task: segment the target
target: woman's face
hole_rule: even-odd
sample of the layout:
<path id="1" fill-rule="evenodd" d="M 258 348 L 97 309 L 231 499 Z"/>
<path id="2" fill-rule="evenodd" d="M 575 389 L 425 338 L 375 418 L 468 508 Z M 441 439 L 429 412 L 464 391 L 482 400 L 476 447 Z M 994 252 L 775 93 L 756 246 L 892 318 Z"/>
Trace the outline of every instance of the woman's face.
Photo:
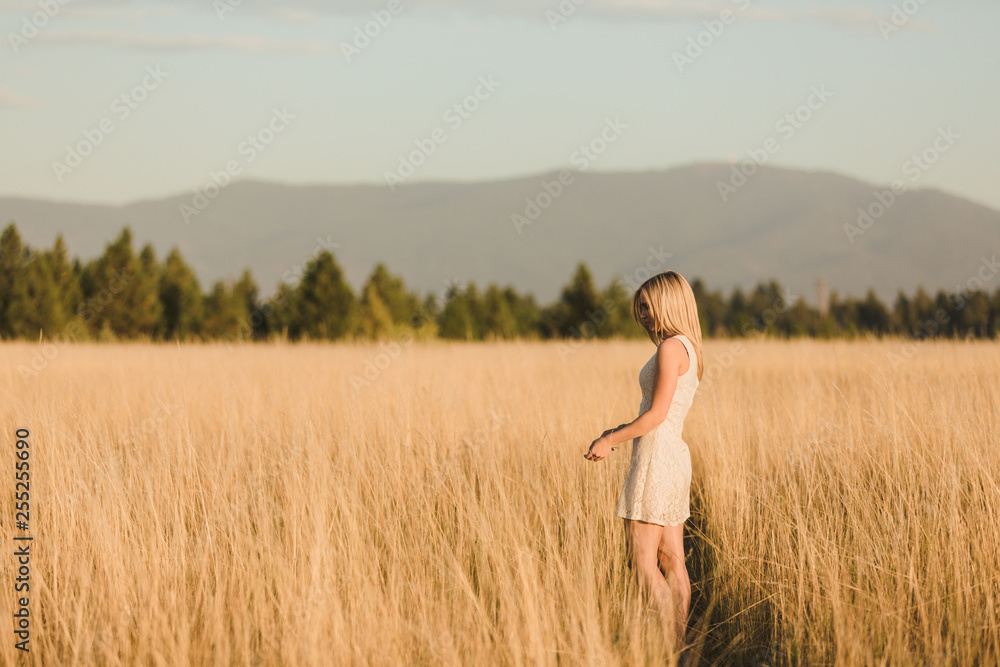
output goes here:
<path id="1" fill-rule="evenodd" d="M 645 294 L 641 294 L 639 300 L 639 318 L 642 326 L 648 330 L 651 328 L 652 322 L 652 317 L 648 302 L 647 302 Z"/>

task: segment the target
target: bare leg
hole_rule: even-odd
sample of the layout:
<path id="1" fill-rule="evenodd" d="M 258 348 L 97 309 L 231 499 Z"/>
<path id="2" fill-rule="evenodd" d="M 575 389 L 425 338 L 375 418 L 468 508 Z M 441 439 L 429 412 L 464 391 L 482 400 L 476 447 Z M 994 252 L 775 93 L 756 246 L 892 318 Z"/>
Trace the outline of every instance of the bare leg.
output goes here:
<path id="1" fill-rule="evenodd" d="M 676 632 L 676 621 L 677 613 L 671 599 L 671 593 L 667 580 L 659 569 L 658 558 L 659 546 L 663 540 L 664 526 L 635 520 L 625 519 L 626 531 L 626 539 L 630 561 L 639 581 L 640 586 L 653 600 L 659 612 L 663 626 L 670 633 Z"/>
<path id="2" fill-rule="evenodd" d="M 677 637 L 679 641 L 683 642 L 686 632 L 691 596 L 691 586 L 684 558 L 683 535 L 683 524 L 676 526 L 664 526 L 658 549 L 658 561 L 659 569 L 666 581 L 672 594 Z"/>

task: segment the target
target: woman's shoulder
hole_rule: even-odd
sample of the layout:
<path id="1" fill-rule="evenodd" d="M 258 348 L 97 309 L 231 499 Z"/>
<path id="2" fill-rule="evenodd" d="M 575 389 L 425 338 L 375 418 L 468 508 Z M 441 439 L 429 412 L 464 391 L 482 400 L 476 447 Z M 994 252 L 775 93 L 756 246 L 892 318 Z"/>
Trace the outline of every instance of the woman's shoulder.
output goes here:
<path id="1" fill-rule="evenodd" d="M 661 347 L 666 344 L 672 341 L 683 346 L 690 340 L 683 334 L 679 333 L 674 335 L 666 337 L 660 343 L 657 347 Z"/>
<path id="2" fill-rule="evenodd" d="M 666 338 L 657 345 L 657 350 L 654 356 L 668 354 L 682 354 L 686 356 L 688 353 L 688 343 L 686 338 L 681 334 L 677 334 Z"/>
<path id="3" fill-rule="evenodd" d="M 678 333 L 664 340 L 663 342 L 670 340 L 675 339 L 685 347 L 694 346 L 690 339 L 686 335 L 682 333 Z"/>
<path id="4" fill-rule="evenodd" d="M 694 346 L 684 334 L 677 334 L 666 338 L 658 345 L 657 354 L 653 356 L 670 354 L 679 358 L 694 360 L 695 356 L 695 351 Z"/>

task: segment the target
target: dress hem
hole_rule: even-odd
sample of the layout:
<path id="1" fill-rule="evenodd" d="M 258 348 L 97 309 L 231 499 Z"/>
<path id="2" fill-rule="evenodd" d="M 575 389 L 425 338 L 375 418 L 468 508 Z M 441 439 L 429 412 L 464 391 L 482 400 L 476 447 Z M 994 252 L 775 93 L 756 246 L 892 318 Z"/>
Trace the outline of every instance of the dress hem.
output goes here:
<path id="1" fill-rule="evenodd" d="M 686 515 L 679 523 L 674 524 L 666 523 L 665 521 L 653 520 L 639 516 L 633 516 L 628 513 L 623 514 L 615 512 L 615 516 L 621 518 L 640 521 L 654 524 L 666 527 L 667 526 L 674 527 L 682 525 L 692 516 L 690 514 Z"/>

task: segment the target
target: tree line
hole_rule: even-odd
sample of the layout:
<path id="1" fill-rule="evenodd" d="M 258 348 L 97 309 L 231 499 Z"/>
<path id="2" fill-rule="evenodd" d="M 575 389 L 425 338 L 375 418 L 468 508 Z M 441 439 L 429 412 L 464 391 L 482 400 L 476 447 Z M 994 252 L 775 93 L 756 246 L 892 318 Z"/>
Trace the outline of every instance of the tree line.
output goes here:
<path id="1" fill-rule="evenodd" d="M 416 339 L 440 338 L 475 341 L 500 339 L 645 338 L 646 334 L 631 318 L 630 299 L 635 287 L 616 275 L 603 290 L 596 287 L 586 263 L 579 263 L 555 304 L 539 305 L 533 296 L 491 283 L 482 290 L 473 281 L 421 296 L 379 262 L 356 295 L 329 249 L 314 254 L 295 283 L 281 282 L 273 296 L 264 300 L 249 269 L 236 280 L 217 280 L 206 292 L 175 246 L 161 262 L 149 243 L 136 252 L 128 226 L 93 261 L 70 260 L 61 234 L 50 250 L 36 250 L 24 244 L 14 222 L 0 234 L 0 339 L 126 340 L 374 340 L 410 336 Z M 775 281 L 762 282 L 747 293 L 736 287 L 728 296 L 707 289 L 699 277 L 690 282 L 698 304 L 703 337 L 745 337 L 763 333 L 779 337 L 842 337 L 900 335 L 917 338 L 940 337 L 996 338 L 1000 332 L 1000 287 L 991 294 L 980 286 L 950 293 L 940 290 L 932 296 L 919 287 L 911 297 L 900 291 L 891 307 L 882 303 L 871 289 L 862 300 L 831 293 L 827 312 L 821 313 L 799 296 L 793 298 Z"/>

